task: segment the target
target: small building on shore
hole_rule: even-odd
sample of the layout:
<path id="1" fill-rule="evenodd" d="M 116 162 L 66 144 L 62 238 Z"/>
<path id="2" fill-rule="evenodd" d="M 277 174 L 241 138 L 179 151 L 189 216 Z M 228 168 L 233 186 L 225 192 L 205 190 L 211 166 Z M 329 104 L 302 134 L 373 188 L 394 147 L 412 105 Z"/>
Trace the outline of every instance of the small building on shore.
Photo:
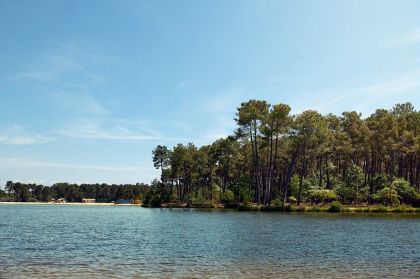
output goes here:
<path id="1" fill-rule="evenodd" d="M 82 203 L 95 203 L 96 201 L 96 199 L 87 198 L 83 198 L 82 201 Z"/>
<path id="2" fill-rule="evenodd" d="M 66 203 L 66 199 L 64 198 L 56 198 L 58 199 L 52 198 L 50 202 L 55 203 Z"/>

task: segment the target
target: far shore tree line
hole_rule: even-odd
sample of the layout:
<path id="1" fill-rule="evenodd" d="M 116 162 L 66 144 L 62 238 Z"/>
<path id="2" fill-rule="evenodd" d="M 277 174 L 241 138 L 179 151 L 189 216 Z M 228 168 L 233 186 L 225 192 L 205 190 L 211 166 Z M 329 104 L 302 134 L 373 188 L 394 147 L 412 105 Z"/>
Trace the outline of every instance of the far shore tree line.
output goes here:
<path id="1" fill-rule="evenodd" d="M 201 205 L 210 205 L 216 203 L 235 204 L 252 203 L 267 207 L 273 206 L 283 206 L 288 203 L 298 204 L 309 202 L 318 204 L 335 200 L 346 204 L 379 203 L 394 205 L 401 203 L 419 205 L 420 199 L 420 114 L 411 103 L 396 104 L 391 110 L 379 109 L 366 118 L 362 118 L 361 114 L 355 111 L 344 112 L 339 116 L 331 114 L 323 115 L 313 110 L 308 110 L 296 115 L 290 115 L 291 108 L 285 104 L 271 105 L 263 100 L 250 100 L 239 105 L 236 115 L 237 128 L 233 135 L 217 140 L 209 145 L 198 147 L 192 143 L 178 144 L 171 149 L 165 146 L 159 145 L 153 150 L 153 161 L 156 168 L 161 170 L 161 178 L 159 182 L 155 181 L 145 197 L 145 202 L 155 206 L 164 203 L 183 203 Z"/>
<path id="2" fill-rule="evenodd" d="M 5 190 L 0 190 L 0 200 L 8 201 L 29 202 L 47 202 L 59 199 L 64 199 L 69 202 L 80 202 L 84 199 L 94 199 L 98 202 L 108 202 L 128 199 L 137 200 L 141 200 L 150 187 L 146 184 L 126 184 L 122 185 L 96 184 L 86 184 L 56 183 L 51 186 L 47 186 L 31 183 L 24 183 L 8 181 L 5 186 Z"/>

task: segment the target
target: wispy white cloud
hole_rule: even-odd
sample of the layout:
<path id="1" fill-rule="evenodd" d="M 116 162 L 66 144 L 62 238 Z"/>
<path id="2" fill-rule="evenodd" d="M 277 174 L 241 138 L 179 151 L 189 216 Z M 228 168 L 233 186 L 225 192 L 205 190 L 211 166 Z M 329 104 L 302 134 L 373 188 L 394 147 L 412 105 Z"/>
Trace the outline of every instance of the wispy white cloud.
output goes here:
<path id="1" fill-rule="evenodd" d="M 60 108 L 63 115 L 86 114 L 90 115 L 94 114 L 103 115 L 109 113 L 95 96 L 99 92 L 105 88 L 107 84 L 107 79 L 101 73 L 102 68 L 116 61 L 116 58 L 103 54 L 98 50 L 87 44 L 78 44 L 74 42 L 69 42 L 66 44 L 57 44 L 43 52 L 37 57 L 29 61 L 16 73 L 9 76 L 9 79 L 24 87 L 26 92 L 35 92 L 45 98 L 45 100 Z"/>
<path id="2" fill-rule="evenodd" d="M 58 107 L 63 110 L 69 115 L 84 115 L 97 116 L 101 117 L 110 114 L 109 110 L 103 106 L 100 102 L 89 93 L 89 89 L 82 86 L 73 86 L 70 88 L 57 88 L 53 87 L 45 88 L 45 92 L 49 92 L 48 96 L 51 101 Z"/>
<path id="3" fill-rule="evenodd" d="M 63 81 L 69 80 L 73 77 L 77 77 L 77 83 L 94 84 L 99 84 L 103 83 L 107 80 L 92 67 L 99 63 L 106 64 L 113 62 L 117 59 L 112 56 L 101 54 L 97 49 L 93 49 L 90 45 L 83 45 L 73 42 L 56 44 L 47 50 L 38 57 L 27 62 L 19 72 L 9 76 L 9 79 L 19 82 L 52 83 L 58 83 L 63 84 Z"/>
<path id="4" fill-rule="evenodd" d="M 101 119 L 95 118 L 89 119 L 80 119 L 77 124 L 73 124 L 66 128 L 56 131 L 62 136 L 81 139 L 92 139 L 115 140 L 139 141 L 144 140 L 171 140 L 171 139 L 163 136 L 158 132 L 150 127 L 150 125 L 145 121 L 134 122 L 123 119 L 103 118 Z"/>
<path id="5" fill-rule="evenodd" d="M 403 76 L 401 76 L 395 79 L 383 82 L 372 84 L 366 86 L 360 90 L 363 93 L 373 94 L 378 97 L 385 96 L 389 94 L 394 94 L 409 91 L 420 87 L 420 70 L 415 72 L 409 73 Z"/>
<path id="6" fill-rule="evenodd" d="M 328 96 L 327 98 L 323 98 L 321 102 L 312 106 L 312 108 L 320 111 L 326 113 L 330 110 L 336 107 L 342 107 L 343 104 L 351 104 L 353 110 L 359 110 L 366 113 L 370 107 L 377 107 L 378 103 L 383 103 L 383 101 L 388 99 L 391 100 L 402 97 L 409 98 L 404 101 L 413 101 L 418 100 L 418 91 L 420 91 L 420 71 L 414 71 L 383 81 L 373 82 L 369 84 L 362 85 L 358 87 L 350 88 L 341 88 L 330 90 L 321 94 L 313 93 L 313 95 L 321 95 Z M 313 101 L 313 97 L 309 100 Z"/>
<path id="7" fill-rule="evenodd" d="M 420 43 L 420 27 L 418 27 L 416 28 L 411 30 L 401 35 L 391 42 L 391 46 L 403 46 L 415 44 Z"/>
<path id="8" fill-rule="evenodd" d="M 49 168 L 69 169 L 82 170 L 93 170 L 102 171 L 135 172 L 156 172 L 155 168 L 135 165 L 125 166 L 98 165 L 84 164 L 75 164 L 63 163 L 40 161 L 23 158 L 0 158 L 0 166 L 6 166 L 9 168 L 44 168 L 42 169 Z"/>
<path id="9" fill-rule="evenodd" d="M 19 125 L 14 125 L 1 131 L 0 132 L 0 144 L 7 145 L 27 145 L 47 143 L 53 141 L 54 139 L 53 137 L 49 137 L 39 134 L 31 134 L 26 132 L 24 127 Z"/>

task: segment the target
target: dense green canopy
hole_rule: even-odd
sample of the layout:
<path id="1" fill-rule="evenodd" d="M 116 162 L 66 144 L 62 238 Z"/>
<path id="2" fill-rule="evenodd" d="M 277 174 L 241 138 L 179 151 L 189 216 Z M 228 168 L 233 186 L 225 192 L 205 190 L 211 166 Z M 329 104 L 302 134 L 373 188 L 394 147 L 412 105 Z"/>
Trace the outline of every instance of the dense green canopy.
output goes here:
<path id="1" fill-rule="evenodd" d="M 282 205 L 292 197 L 299 203 L 307 201 L 323 201 L 335 199 L 349 203 L 373 202 L 378 201 L 378 195 L 390 195 L 406 203 L 411 203 L 417 198 L 420 187 L 420 114 L 410 103 L 398 104 L 391 110 L 379 109 L 367 118 L 362 118 L 361 114 L 354 111 L 344 113 L 340 116 L 330 114 L 324 115 L 312 110 L 305 111 L 296 115 L 290 115 L 290 106 L 283 104 L 271 105 L 262 100 L 251 100 L 240 104 L 237 110 L 235 122 L 239 125 L 234 135 L 220 139 L 209 145 L 197 147 L 191 143 L 187 145 L 178 144 L 172 150 L 159 146 L 154 150 L 156 167 L 162 170 L 161 185 L 166 185 L 162 189 L 165 201 L 195 203 L 226 201 L 226 196 L 230 196 L 229 202 L 252 202 L 269 206 L 273 200 L 279 200 Z M 394 182 L 396 190 L 386 192 Z M 163 154 L 164 158 L 158 158 L 156 154 Z"/>

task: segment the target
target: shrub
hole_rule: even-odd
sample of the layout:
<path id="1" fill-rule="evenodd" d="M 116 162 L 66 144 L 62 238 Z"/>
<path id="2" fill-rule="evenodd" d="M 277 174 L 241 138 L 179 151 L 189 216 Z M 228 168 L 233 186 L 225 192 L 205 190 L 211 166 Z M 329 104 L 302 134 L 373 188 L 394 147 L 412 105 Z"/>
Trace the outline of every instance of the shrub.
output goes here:
<path id="1" fill-rule="evenodd" d="M 290 204 L 286 204 L 288 205 L 285 205 L 283 209 L 284 209 L 285 212 L 291 212 L 295 211 L 295 208 Z"/>
<path id="2" fill-rule="evenodd" d="M 381 205 L 378 206 L 374 208 L 372 208 L 370 212 L 383 213 L 389 212 L 388 211 L 388 210 L 385 206 Z"/>
<path id="3" fill-rule="evenodd" d="M 364 208 L 362 212 L 364 213 L 368 213 L 372 210 L 368 207 L 367 207 L 365 208 Z"/>
<path id="4" fill-rule="evenodd" d="M 349 208 L 347 207 L 343 207 L 342 210 L 342 212 L 349 213 L 351 212 Z"/>
<path id="5" fill-rule="evenodd" d="M 409 206 L 402 205 L 397 207 L 396 207 L 392 209 L 393 212 L 398 213 L 414 213 L 415 211 L 415 209 L 414 208 Z"/>
<path id="6" fill-rule="evenodd" d="M 307 211 L 310 212 L 320 212 L 322 211 L 321 207 L 317 206 L 315 206 L 308 208 Z"/>
<path id="7" fill-rule="evenodd" d="M 341 212 L 341 210 L 342 206 L 340 202 L 336 201 L 332 202 L 328 210 L 329 212 L 336 213 Z"/>
<path id="8" fill-rule="evenodd" d="M 415 209 L 412 207 L 407 207 L 406 210 L 407 213 L 411 213 L 415 212 Z"/>
<path id="9" fill-rule="evenodd" d="M 318 189 L 316 190 L 311 190 L 309 195 L 311 200 L 316 203 L 328 201 L 326 200 L 334 200 L 336 197 L 336 195 L 333 190 L 323 189 Z"/>
<path id="10" fill-rule="evenodd" d="M 412 206 L 416 207 L 420 207 L 420 193 L 417 193 L 413 200 L 411 202 Z"/>
<path id="11" fill-rule="evenodd" d="M 385 205 L 390 205 L 392 206 L 397 205 L 401 202 L 399 202 L 399 197 L 400 197 L 395 189 L 391 186 L 393 186 L 392 183 L 390 187 L 386 187 L 379 191 L 378 194 L 380 198 Z"/>
<path id="12" fill-rule="evenodd" d="M 200 206 L 204 205 L 204 204 L 206 201 L 202 195 L 201 194 L 201 193 L 197 195 L 192 197 L 192 204 L 195 206 Z"/>
<path id="13" fill-rule="evenodd" d="M 307 210 L 308 209 L 304 206 L 300 206 L 296 208 L 296 211 L 299 212 L 306 212 Z"/>
<path id="14" fill-rule="evenodd" d="M 143 206 L 148 207 L 159 207 L 161 206 L 160 201 L 160 194 L 155 191 L 151 190 L 145 194 L 143 201 Z"/>
<path id="15" fill-rule="evenodd" d="M 416 198 L 416 192 L 414 188 L 410 183 L 403 179 L 397 179 L 393 182 L 392 183 L 392 188 L 396 190 L 398 195 L 405 201 L 403 202 L 409 202 Z"/>
<path id="16" fill-rule="evenodd" d="M 293 204 L 294 204 L 298 201 L 297 200 L 294 196 L 290 196 L 289 198 L 289 202 Z"/>
<path id="17" fill-rule="evenodd" d="M 226 189 L 224 193 L 222 194 L 221 198 L 221 202 L 226 204 L 233 203 L 235 201 L 235 197 L 233 192 L 231 190 L 227 189 Z"/>
<path id="18" fill-rule="evenodd" d="M 151 207 L 161 207 L 160 201 L 160 197 L 158 196 L 153 196 L 149 201 L 148 206 Z"/>
<path id="19" fill-rule="evenodd" d="M 237 207 L 237 210 L 240 211 L 259 211 L 261 208 L 259 206 L 255 206 L 250 203 L 249 201 L 245 201 Z"/>
<path id="20" fill-rule="evenodd" d="M 278 199 L 276 199 L 272 201 L 271 205 L 274 207 L 281 207 L 282 204 L 280 200 Z"/>

